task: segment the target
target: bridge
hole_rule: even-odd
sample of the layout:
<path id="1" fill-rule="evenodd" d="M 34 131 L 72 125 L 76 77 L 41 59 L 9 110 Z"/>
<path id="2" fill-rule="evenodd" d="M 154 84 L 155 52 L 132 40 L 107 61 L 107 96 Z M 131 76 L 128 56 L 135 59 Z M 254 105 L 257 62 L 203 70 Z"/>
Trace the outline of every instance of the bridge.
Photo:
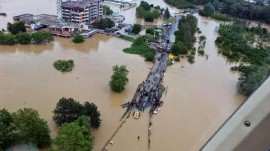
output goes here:
<path id="1" fill-rule="evenodd" d="M 166 72 L 168 60 L 168 56 L 170 51 L 171 45 L 170 39 L 172 34 L 173 34 L 172 30 L 174 30 L 173 26 L 168 24 L 168 25 L 162 25 L 163 31 L 160 43 L 152 43 L 149 45 L 156 50 L 155 60 L 153 65 L 147 77 L 143 82 L 139 84 L 135 93 L 131 101 L 126 103 L 121 106 L 126 109 L 121 118 L 119 126 L 116 129 L 111 136 L 107 141 L 101 150 L 102 151 L 108 151 L 108 145 L 111 144 L 113 139 L 121 128 L 127 121 L 132 114 L 135 119 L 139 119 L 141 114 L 147 109 L 149 109 L 149 113 L 148 136 L 148 147 L 150 150 L 151 138 L 150 139 L 151 134 L 152 118 L 154 113 L 156 113 L 163 103 L 161 100 L 163 94 L 166 88 L 162 84 L 165 72 Z"/>

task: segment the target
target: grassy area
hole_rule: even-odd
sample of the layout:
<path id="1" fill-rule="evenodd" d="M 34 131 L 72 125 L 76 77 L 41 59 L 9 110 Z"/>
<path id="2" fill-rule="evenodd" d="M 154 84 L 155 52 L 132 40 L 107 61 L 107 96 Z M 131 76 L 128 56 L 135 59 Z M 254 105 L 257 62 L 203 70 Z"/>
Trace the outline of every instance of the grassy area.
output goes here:
<path id="1" fill-rule="evenodd" d="M 149 47 L 147 41 L 148 40 L 144 37 L 140 37 L 136 39 L 133 43 L 130 48 L 127 48 L 123 50 L 124 52 L 132 54 L 137 54 L 144 57 L 145 59 L 145 61 L 154 61 L 155 54 L 155 50 Z"/>

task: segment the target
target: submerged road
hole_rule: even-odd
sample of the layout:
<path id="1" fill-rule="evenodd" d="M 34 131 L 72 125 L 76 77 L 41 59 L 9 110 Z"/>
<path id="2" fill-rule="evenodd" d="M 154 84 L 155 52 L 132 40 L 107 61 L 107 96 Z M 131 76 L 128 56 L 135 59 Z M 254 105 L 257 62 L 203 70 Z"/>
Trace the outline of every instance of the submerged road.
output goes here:
<path id="1" fill-rule="evenodd" d="M 167 25 L 163 26 L 163 35 L 161 41 L 162 42 L 156 43 L 150 45 L 155 48 L 156 52 L 155 59 L 154 63 L 146 79 L 141 83 L 139 85 L 136 91 L 134 96 L 131 101 L 123 105 L 123 107 L 126 107 L 126 112 L 123 114 L 122 119 L 130 112 L 137 112 L 135 111 L 143 112 L 146 108 L 150 108 L 150 112 L 153 113 L 156 109 L 162 105 L 162 103 L 161 99 L 162 95 L 165 90 L 165 88 L 162 84 L 163 79 L 165 71 L 166 71 L 168 62 L 168 56 L 170 49 L 170 41 L 171 33 L 172 26 L 170 25 Z"/>
<path id="2" fill-rule="evenodd" d="M 166 88 L 162 85 L 163 78 L 166 71 L 168 62 L 168 58 L 171 47 L 171 38 L 174 33 L 175 29 L 173 25 L 164 25 L 162 27 L 163 31 L 161 39 L 158 43 L 151 43 L 150 46 L 156 50 L 156 53 L 154 63 L 147 77 L 143 82 L 139 84 L 135 93 L 131 101 L 126 103 L 121 106 L 124 108 L 126 108 L 126 110 L 121 118 L 120 124 L 119 125 L 108 140 L 106 142 L 101 151 L 108 151 L 108 146 L 113 144 L 113 139 L 119 131 L 127 121 L 129 117 L 133 114 L 134 118 L 136 119 L 140 118 L 140 113 L 146 109 L 150 108 L 149 114 L 148 133 L 148 149 L 150 149 L 151 140 L 150 136 L 151 136 L 152 119 L 153 115 L 162 104 L 161 98 Z M 174 23 L 177 24 L 179 19 Z"/>

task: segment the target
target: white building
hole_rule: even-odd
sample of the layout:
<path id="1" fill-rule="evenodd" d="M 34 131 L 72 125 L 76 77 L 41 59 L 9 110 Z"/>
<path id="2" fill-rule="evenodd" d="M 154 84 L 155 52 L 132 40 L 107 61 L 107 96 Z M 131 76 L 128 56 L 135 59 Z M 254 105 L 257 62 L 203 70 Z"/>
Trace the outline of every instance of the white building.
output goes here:
<path id="1" fill-rule="evenodd" d="M 81 25 L 82 24 L 87 24 L 87 25 L 92 23 L 101 17 L 102 17 L 103 13 L 102 4 L 102 0 L 69 0 L 65 1 L 61 0 L 58 0 L 58 9 L 57 7 L 58 15 L 59 19 L 61 19 L 66 22 L 69 22 Z"/>

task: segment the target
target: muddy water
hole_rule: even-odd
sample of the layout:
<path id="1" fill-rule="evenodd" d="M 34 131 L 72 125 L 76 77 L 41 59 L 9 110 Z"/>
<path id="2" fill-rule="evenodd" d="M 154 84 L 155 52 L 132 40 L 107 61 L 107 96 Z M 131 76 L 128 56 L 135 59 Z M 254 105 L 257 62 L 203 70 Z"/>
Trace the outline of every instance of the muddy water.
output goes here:
<path id="1" fill-rule="evenodd" d="M 64 39 L 57 39 L 51 46 L 43 46 L 36 48 L 31 48 L 31 46 L 0 47 L 0 79 L 1 83 L 0 88 L 0 99 L 1 106 L 13 111 L 23 107 L 30 107 L 38 110 L 42 117 L 48 120 L 51 128 L 54 129 L 54 125 L 52 121 L 52 111 L 60 97 L 72 97 L 82 101 L 88 101 L 95 102 L 101 111 L 103 121 L 102 126 L 96 133 L 96 146 L 99 147 L 103 144 L 108 135 L 112 132 L 112 128 L 116 126 L 122 111 L 119 106 L 127 99 L 131 97 L 136 88 L 137 84 L 144 79 L 151 65 L 144 62 L 143 58 L 136 56 L 123 54 L 122 49 L 129 46 L 129 42 L 114 38 L 108 37 L 102 35 L 98 35 L 79 46 L 73 45 L 70 40 Z M 116 64 L 126 64 L 130 72 L 129 77 L 130 81 L 125 92 L 121 94 L 112 93 L 109 88 L 108 84 L 111 74 L 112 66 Z M 63 74 L 55 70 L 52 64 L 56 59 L 73 59 L 75 63 L 75 69 L 70 73 Z"/>
<path id="2" fill-rule="evenodd" d="M 87 101 L 91 101 L 97 104 L 102 114 L 102 125 L 100 129 L 94 132 L 95 138 L 95 150 L 98 151 L 117 126 L 123 110 L 118 106 L 132 97 L 137 86 L 147 75 L 151 64 L 144 62 L 143 58 L 135 55 L 124 54 L 121 50 L 130 45 L 130 43 L 119 39 L 102 35 L 97 35 L 82 44 L 76 45 L 70 42 L 70 40 L 58 38 L 52 43 L 48 45 L 36 46 L 0 46 L 0 106 L 13 111 L 23 107 L 31 107 L 39 111 L 42 117 L 48 120 L 53 135 L 55 135 L 55 127 L 52 121 L 52 112 L 58 99 L 62 97 L 74 97 L 82 102 Z M 221 124 L 239 105 L 245 99 L 237 94 L 236 89 L 237 75 L 230 73 L 229 66 L 223 58 L 217 54 L 217 49 L 214 43 L 217 35 L 215 31 L 218 26 L 218 22 L 199 17 L 199 26 L 203 34 L 207 36 L 207 41 L 205 50 L 209 57 L 208 60 L 204 57 L 197 57 L 195 62 L 192 66 L 184 60 L 169 67 L 165 75 L 165 86 L 168 86 L 167 95 L 163 98 L 165 103 L 160 113 L 154 119 L 151 150 L 156 151 L 162 151 L 166 150 L 171 151 L 197 151 L 202 144 L 208 139 Z M 109 147 L 111 151 L 142 151 L 147 150 L 147 114 L 144 114 L 141 120 L 129 120 L 114 139 L 114 145 Z M 21 13 L 46 13 L 55 14 L 56 10 L 55 5 L 55 0 L 0 0 L 0 12 L 5 12 L 9 14 L 6 18 L 0 17 L 0 26 L 5 27 L 6 22 L 11 20 L 13 15 L 17 15 Z M 126 90 L 120 94 L 116 94 L 111 92 L 108 86 L 112 68 L 116 64 L 125 64 L 130 71 L 129 78 L 129 83 Z M 63 74 L 55 70 L 52 65 L 56 59 L 73 59 L 75 62 L 75 69 L 70 73 Z M 121 13 L 128 17 L 127 22 L 135 22 L 135 10 L 132 9 Z M 167 6 L 162 0 L 152 1 L 158 3 L 162 6 Z M 141 140 L 137 141 L 137 136 L 141 136 Z"/>

